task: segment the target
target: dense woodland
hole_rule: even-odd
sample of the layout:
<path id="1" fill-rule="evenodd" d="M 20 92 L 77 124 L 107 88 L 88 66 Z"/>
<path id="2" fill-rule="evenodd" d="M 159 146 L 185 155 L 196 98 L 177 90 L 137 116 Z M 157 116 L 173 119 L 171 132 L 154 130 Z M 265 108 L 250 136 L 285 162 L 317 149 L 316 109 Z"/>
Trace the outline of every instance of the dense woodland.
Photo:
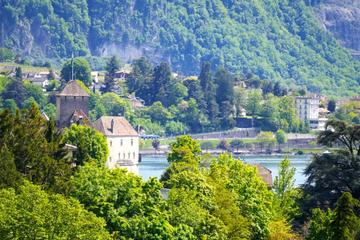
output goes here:
<path id="1" fill-rule="evenodd" d="M 318 138 L 319 144 L 330 145 L 338 142 L 340 147 L 338 151 L 316 155 L 306 170 L 307 182 L 299 188 L 294 187 L 294 171 L 289 160 L 284 159 L 279 167 L 279 176 L 275 178 L 273 189 L 269 189 L 258 175 L 256 168 L 235 159 L 229 154 L 213 157 L 209 155 L 202 155 L 199 143 L 187 136 L 178 137 L 172 145 L 168 158 L 170 165 L 160 180 L 153 178 L 145 182 L 139 177 L 120 169 L 111 170 L 105 167 L 108 151 L 105 138 L 90 127 L 74 125 L 62 131 L 56 128 L 53 121 L 46 120 L 35 105 L 31 107 L 14 113 L 8 110 L 0 112 L 0 235 L 2 239 L 161 239 L 283 239 L 287 240 L 302 239 L 359 239 L 360 220 L 358 214 L 360 194 L 358 180 L 360 162 L 359 155 L 360 146 L 359 126 L 343 121 L 331 121 L 328 125 L 329 129 L 321 133 Z M 76 152 L 71 152 L 65 143 L 74 143 L 77 147 Z M 168 188 L 166 198 L 160 190 L 164 187 Z"/>
<path id="2" fill-rule="evenodd" d="M 295 97 L 307 93 L 304 89 L 293 90 L 279 82 L 268 82 L 252 76 L 247 77 L 231 74 L 221 66 L 214 71 L 208 62 L 203 63 L 197 76 L 186 77 L 173 75 L 169 64 L 153 65 L 143 57 L 132 62 L 132 72 L 124 79 L 115 79 L 115 73 L 120 67 L 120 62 L 115 56 L 107 60 L 105 78 L 99 90 L 95 90 L 90 74 L 91 68 L 86 59 L 80 57 L 73 60 L 74 74 L 82 86 L 90 95 L 90 109 L 89 116 L 92 122 L 105 115 L 115 116 L 120 115 L 125 116 L 134 126 L 144 130 L 146 134 L 154 134 L 162 136 L 170 136 L 232 129 L 237 126 L 237 121 L 242 118 L 256 120 L 256 127 L 260 127 L 262 131 L 309 132 L 308 122 L 301 122 L 296 115 L 295 106 Z M 16 69 L 13 78 L 9 75 L 0 75 L 0 108 L 15 112 L 17 108 L 28 108 L 34 103 L 50 118 L 55 119 L 56 115 L 55 96 L 71 78 L 71 59 L 63 64 L 61 72 L 62 81 L 54 80 L 54 72 L 50 68 L 49 77 L 50 81 L 45 93 L 40 86 L 34 85 L 22 77 L 22 71 L 20 67 Z M 336 107 L 335 101 L 330 99 L 328 103 L 323 101 L 319 107 L 328 108 L 331 114 L 327 117 L 340 119 L 355 123 L 360 123 L 360 118 L 357 112 L 358 104 L 354 102 Z M 129 99 L 129 94 L 144 100 L 145 108 L 133 108 Z M 240 115 L 245 109 L 246 117 Z"/>
<path id="3" fill-rule="evenodd" d="M 44 1 L 32 0 L 1 0 L 0 5 L 0 21 L 4 26 L 1 30 L 2 47 L 14 49 L 20 54 L 19 59 L 30 55 L 33 60 L 43 56 L 60 61 L 73 53 L 77 56 L 87 56 L 95 66 L 99 63 L 99 59 L 90 56 L 101 56 L 105 54 L 117 54 L 127 60 L 129 56 L 146 55 L 158 64 L 162 60 L 167 60 L 175 71 L 187 74 L 197 74 L 201 67 L 201 62 L 209 61 L 214 70 L 223 65 L 228 72 L 246 76 L 250 74 L 269 81 L 280 81 L 289 85 L 295 84 L 307 86 L 310 91 L 336 95 L 353 95 L 359 92 L 359 63 L 353 60 L 349 53 L 337 43 L 333 36 L 322 30 L 308 5 L 316 5 L 321 1 L 274 1 L 262 0 L 250 1 L 212 0 L 192 1 L 188 0 L 174 1 L 123 0 L 119 1 L 111 0 L 104 1 L 88 0 L 66 1 L 48 0 Z"/>

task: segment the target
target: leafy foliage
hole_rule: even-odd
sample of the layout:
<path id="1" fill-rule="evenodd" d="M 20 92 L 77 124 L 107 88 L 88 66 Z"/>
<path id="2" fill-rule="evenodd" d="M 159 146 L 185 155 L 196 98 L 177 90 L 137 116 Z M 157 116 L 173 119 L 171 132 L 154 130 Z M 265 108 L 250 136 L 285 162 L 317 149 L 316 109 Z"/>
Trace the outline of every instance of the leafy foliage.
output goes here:
<path id="1" fill-rule="evenodd" d="M 63 196 L 58 194 L 48 194 L 39 187 L 32 184 L 26 181 L 17 192 L 13 189 L 0 189 L 0 234 L 2 239 L 47 239 L 51 238 L 60 239 L 111 239 L 109 234 L 105 228 L 105 223 L 103 219 L 96 217 L 93 213 L 86 211 L 78 201 L 73 199 L 67 199 Z"/>
<path id="2" fill-rule="evenodd" d="M 68 143 L 73 144 L 77 148 L 74 155 L 76 165 L 80 166 L 85 164 L 85 162 L 89 162 L 93 161 L 100 166 L 104 166 L 109 154 L 108 145 L 105 136 L 93 128 L 91 127 L 73 124 L 66 130 L 64 134 L 64 141 Z"/>
<path id="3" fill-rule="evenodd" d="M 68 181 L 72 173 L 72 161 L 67 150 L 60 131 L 56 128 L 54 122 L 45 120 L 37 108 L 34 106 L 29 109 L 23 110 L 14 114 L 6 110 L 0 113 L 0 150 L 4 155 L 4 169 L 10 170 L 6 173 L 12 175 L 11 179 L 3 179 L 2 185 L 10 184 L 9 186 L 16 185 L 16 181 L 8 182 L 12 179 L 16 180 L 20 177 L 30 180 L 34 183 L 43 185 L 46 189 L 50 189 L 57 192 L 63 192 L 67 190 L 68 186 Z M 15 165 L 17 173 L 14 172 Z"/>
<path id="4" fill-rule="evenodd" d="M 91 75 L 91 70 L 90 66 L 88 62 L 85 58 L 80 57 L 76 57 L 78 58 L 71 59 L 65 62 L 61 71 L 61 76 L 66 82 L 77 79 L 80 80 L 86 84 L 84 85 L 90 86 L 92 82 Z"/>

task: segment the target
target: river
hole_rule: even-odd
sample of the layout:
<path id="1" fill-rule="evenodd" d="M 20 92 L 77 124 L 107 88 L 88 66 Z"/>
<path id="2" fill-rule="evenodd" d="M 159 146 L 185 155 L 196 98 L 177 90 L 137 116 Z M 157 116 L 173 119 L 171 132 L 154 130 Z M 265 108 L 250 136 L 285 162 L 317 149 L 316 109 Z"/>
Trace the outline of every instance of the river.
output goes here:
<path id="1" fill-rule="evenodd" d="M 155 177 L 160 178 L 161 175 L 167 167 L 168 163 L 165 156 L 155 155 L 146 155 L 142 157 L 142 161 L 139 165 L 139 173 L 145 181 L 151 177 Z M 257 156 L 251 155 L 253 156 L 243 156 L 239 157 L 244 161 L 252 164 L 257 163 L 261 164 L 271 170 L 273 179 L 273 181 L 278 174 L 278 169 L 279 163 L 283 160 L 284 156 L 275 156 L 265 155 Z M 290 161 L 292 166 L 296 168 L 295 177 L 295 185 L 298 186 L 305 182 L 306 178 L 303 174 L 304 170 L 311 159 L 311 155 L 300 155 L 296 156 L 289 156 Z"/>

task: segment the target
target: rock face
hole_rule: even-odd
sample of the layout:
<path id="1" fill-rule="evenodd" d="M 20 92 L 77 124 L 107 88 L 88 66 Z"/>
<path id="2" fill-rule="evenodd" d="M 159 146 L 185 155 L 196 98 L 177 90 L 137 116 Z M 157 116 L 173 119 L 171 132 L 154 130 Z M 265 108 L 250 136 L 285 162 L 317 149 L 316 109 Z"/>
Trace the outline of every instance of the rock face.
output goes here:
<path id="1" fill-rule="evenodd" d="M 349 49 L 352 54 L 355 58 L 360 59 L 360 0 L 329 0 L 314 6 L 314 7 L 318 17 L 322 26 L 333 34 L 339 41 L 342 45 Z"/>

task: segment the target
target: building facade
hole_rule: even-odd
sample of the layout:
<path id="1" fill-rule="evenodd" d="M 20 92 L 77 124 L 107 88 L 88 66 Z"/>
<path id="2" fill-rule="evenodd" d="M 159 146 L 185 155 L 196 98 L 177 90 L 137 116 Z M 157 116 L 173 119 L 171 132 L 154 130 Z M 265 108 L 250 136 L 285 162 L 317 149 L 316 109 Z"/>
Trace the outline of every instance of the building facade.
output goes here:
<path id="1" fill-rule="evenodd" d="M 139 153 L 139 143 L 140 139 L 139 135 L 126 119 L 124 117 L 112 116 L 103 116 L 94 123 L 95 128 L 106 136 L 109 149 L 109 155 L 108 159 L 106 163 L 107 167 L 111 168 L 124 167 L 128 169 L 129 172 L 138 173 Z"/>
<path id="2" fill-rule="evenodd" d="M 304 123 L 308 123 L 310 128 L 313 129 L 318 129 L 319 125 L 319 109 L 320 99 L 316 97 L 308 97 L 302 96 L 300 97 L 296 97 L 295 101 L 296 105 L 296 111 L 297 115 L 302 122 Z"/>
<path id="3" fill-rule="evenodd" d="M 89 118 L 88 120 L 89 104 L 89 94 L 75 81 L 69 81 L 61 92 L 56 95 L 57 117 L 57 126 L 60 128 L 69 127 L 73 123 L 91 125 Z"/>

